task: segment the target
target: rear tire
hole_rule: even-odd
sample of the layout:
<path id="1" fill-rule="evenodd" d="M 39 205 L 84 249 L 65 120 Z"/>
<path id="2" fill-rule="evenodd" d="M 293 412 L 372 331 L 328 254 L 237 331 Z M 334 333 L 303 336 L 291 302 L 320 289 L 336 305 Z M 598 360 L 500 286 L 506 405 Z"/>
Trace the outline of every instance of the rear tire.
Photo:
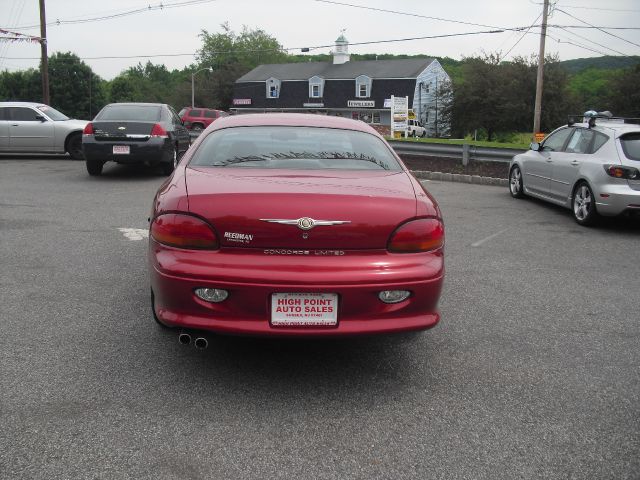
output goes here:
<path id="1" fill-rule="evenodd" d="M 576 187 L 573 193 L 572 202 L 572 213 L 573 211 L 575 221 L 582 226 L 590 226 L 595 224 L 598 218 L 595 203 L 595 197 L 591 188 L 586 182 L 582 181 Z"/>
<path id="2" fill-rule="evenodd" d="M 204 125 L 197 123 L 192 125 L 192 130 L 196 132 L 200 132 L 204 129 Z"/>
<path id="3" fill-rule="evenodd" d="M 86 168 L 89 175 L 93 176 L 97 176 L 101 175 L 103 168 L 104 162 L 97 160 L 91 160 L 87 159 L 86 162 Z"/>
<path id="4" fill-rule="evenodd" d="M 173 151 L 173 155 L 172 159 L 170 163 L 163 163 L 161 169 L 162 167 L 162 173 L 165 175 L 171 175 L 177 165 L 178 161 L 178 151 L 176 146 Z"/>
<path id="5" fill-rule="evenodd" d="M 75 133 L 70 135 L 67 142 L 66 150 L 73 160 L 84 160 L 84 155 L 82 149 L 82 137 L 80 133 Z"/>

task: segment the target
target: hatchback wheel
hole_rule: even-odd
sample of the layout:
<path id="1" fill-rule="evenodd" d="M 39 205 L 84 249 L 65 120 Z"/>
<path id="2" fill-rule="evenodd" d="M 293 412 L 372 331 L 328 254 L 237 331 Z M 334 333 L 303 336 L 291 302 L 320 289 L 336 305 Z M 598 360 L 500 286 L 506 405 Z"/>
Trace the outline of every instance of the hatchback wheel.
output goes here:
<path id="1" fill-rule="evenodd" d="M 523 187 L 522 173 L 520 167 L 515 164 L 510 171 L 509 180 L 509 187 L 511 196 L 515 198 L 521 198 L 524 196 Z"/>
<path id="2" fill-rule="evenodd" d="M 89 175 L 93 176 L 97 176 L 101 175 L 103 168 L 104 163 L 102 161 L 96 160 L 91 160 L 87 159 L 86 162 L 86 168 Z"/>
<path id="3" fill-rule="evenodd" d="M 595 204 L 595 198 L 592 190 L 586 182 L 580 182 L 575 188 L 572 200 L 572 209 L 574 214 L 574 218 L 578 224 L 585 226 L 593 225 L 598 216 Z"/>
<path id="4" fill-rule="evenodd" d="M 201 132 L 204 128 L 205 127 L 201 124 L 197 123 L 192 125 L 192 130 L 196 132 Z"/>

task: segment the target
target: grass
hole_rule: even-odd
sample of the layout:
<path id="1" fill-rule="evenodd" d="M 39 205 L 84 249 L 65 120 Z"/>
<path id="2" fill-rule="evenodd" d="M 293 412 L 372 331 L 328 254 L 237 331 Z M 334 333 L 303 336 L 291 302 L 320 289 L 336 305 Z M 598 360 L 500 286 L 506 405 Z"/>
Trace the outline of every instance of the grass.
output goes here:
<path id="1" fill-rule="evenodd" d="M 469 144 L 475 146 L 498 148 L 502 148 L 521 149 L 525 150 L 529 149 L 531 134 L 519 134 L 519 142 L 511 143 L 502 143 L 494 141 L 491 142 L 487 141 L 476 141 L 468 139 L 455 139 L 433 138 L 419 138 L 397 139 L 393 139 L 396 140 L 411 142 L 419 142 L 441 144 L 457 144 L 455 145 Z"/>

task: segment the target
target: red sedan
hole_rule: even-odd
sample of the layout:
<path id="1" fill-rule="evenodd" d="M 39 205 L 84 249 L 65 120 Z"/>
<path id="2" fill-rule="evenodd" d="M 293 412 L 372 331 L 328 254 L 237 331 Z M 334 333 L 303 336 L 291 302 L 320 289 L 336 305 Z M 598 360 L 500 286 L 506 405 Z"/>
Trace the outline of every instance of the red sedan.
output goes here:
<path id="1" fill-rule="evenodd" d="M 420 330 L 435 326 L 439 319 L 437 305 L 444 279 L 444 224 L 436 201 L 409 172 L 385 140 L 365 123 L 341 118 L 299 114 L 257 114 L 221 118 L 196 141 L 155 196 L 151 218 L 149 258 L 153 310 L 157 320 L 165 326 L 182 328 L 185 332 L 208 331 L 221 333 L 278 336 L 334 336 Z M 180 342 L 189 343 L 191 336 L 186 332 Z"/>

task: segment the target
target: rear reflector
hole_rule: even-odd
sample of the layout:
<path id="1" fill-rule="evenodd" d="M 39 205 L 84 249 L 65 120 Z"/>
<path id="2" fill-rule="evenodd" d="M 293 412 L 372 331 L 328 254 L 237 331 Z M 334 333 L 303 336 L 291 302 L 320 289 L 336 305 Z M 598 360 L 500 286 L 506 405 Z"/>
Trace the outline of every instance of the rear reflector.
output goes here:
<path id="1" fill-rule="evenodd" d="M 421 219 L 410 221 L 399 226 L 391 236 L 388 245 L 388 250 L 393 253 L 413 253 L 430 251 L 442 248 L 444 244 L 444 225 L 440 220 L 433 218 L 428 219 Z"/>
<path id="2" fill-rule="evenodd" d="M 204 249 L 213 250 L 219 247 L 217 236 L 212 227 L 204 221 L 191 215 L 170 213 L 161 215 L 155 218 L 152 223 L 150 232 L 153 239 L 160 243 L 173 247 L 189 249 Z"/>

